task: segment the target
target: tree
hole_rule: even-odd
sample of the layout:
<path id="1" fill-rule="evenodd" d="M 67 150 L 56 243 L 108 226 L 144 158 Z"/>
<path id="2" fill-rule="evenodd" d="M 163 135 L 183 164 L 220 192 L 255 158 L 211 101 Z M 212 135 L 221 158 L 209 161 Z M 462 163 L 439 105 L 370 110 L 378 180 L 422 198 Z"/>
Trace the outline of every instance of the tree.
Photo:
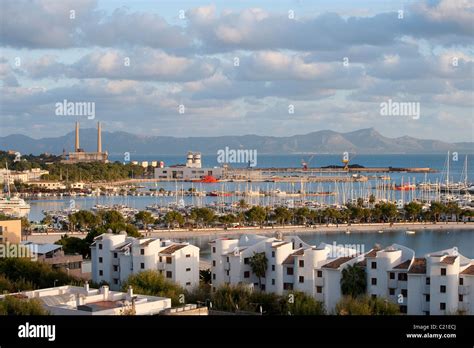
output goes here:
<path id="1" fill-rule="evenodd" d="M 247 220 L 251 223 L 256 223 L 261 226 L 262 226 L 264 222 L 266 219 L 266 213 L 265 209 L 259 206 L 254 206 L 245 212 L 245 216 Z"/>
<path id="2" fill-rule="evenodd" d="M 173 307 L 180 304 L 180 295 L 184 294 L 185 290 L 179 285 L 167 279 L 161 274 L 154 270 L 146 270 L 144 271 L 130 275 L 124 283 L 122 287 L 122 291 L 127 291 L 130 285 L 133 288 L 135 293 L 144 295 L 148 295 L 171 298 Z"/>
<path id="3" fill-rule="evenodd" d="M 294 315 L 324 315 L 325 311 L 323 303 L 319 301 L 317 301 L 312 297 L 302 292 L 295 292 L 290 295 L 293 295 L 292 300 L 288 302 L 287 307 L 287 313 Z"/>
<path id="4" fill-rule="evenodd" d="M 62 245 L 65 254 L 81 254 L 84 258 L 88 256 L 90 252 L 90 246 L 85 239 L 74 237 L 70 237 L 66 234 L 67 235 L 62 235 L 60 240 L 56 241 L 55 244 Z"/>
<path id="5" fill-rule="evenodd" d="M 253 252 L 255 253 L 254 254 L 249 260 L 249 264 L 251 268 L 253 273 L 258 277 L 259 285 L 259 289 L 261 289 L 261 278 L 265 277 L 268 266 L 268 260 L 265 253 L 264 252 L 258 253 Z"/>
<path id="6" fill-rule="evenodd" d="M 343 295 L 349 295 L 353 297 L 356 297 L 360 295 L 365 294 L 367 285 L 365 269 L 356 265 L 349 265 L 342 270 L 342 276 L 340 282 L 341 287 L 341 291 Z"/>
<path id="7" fill-rule="evenodd" d="M 135 219 L 136 221 L 140 221 L 144 226 L 144 229 L 147 230 L 148 228 L 148 224 L 152 224 L 153 223 L 155 219 L 153 217 L 150 212 L 146 211 L 140 211 L 136 214 L 135 215 Z"/>
<path id="8" fill-rule="evenodd" d="M 0 315 L 47 315 L 48 313 L 43 307 L 40 300 L 36 299 L 20 299 L 13 296 L 5 296 L 4 300 L 0 300 Z"/>
<path id="9" fill-rule="evenodd" d="M 404 205 L 404 211 L 411 221 L 414 221 L 420 217 L 422 210 L 422 205 L 416 202 L 411 201 L 413 202 Z"/>
<path id="10" fill-rule="evenodd" d="M 181 213 L 180 213 L 176 211 L 169 211 L 171 212 L 167 212 L 163 218 L 163 221 L 167 224 L 168 228 L 173 227 L 177 224 L 179 228 L 181 226 L 185 223 L 184 218 Z"/>
<path id="11" fill-rule="evenodd" d="M 306 207 L 301 207 L 296 210 L 294 214 L 296 219 L 297 223 L 302 224 L 306 224 L 308 219 L 309 217 L 310 219 L 310 210 Z"/>
<path id="12" fill-rule="evenodd" d="M 398 216 L 398 210 L 396 205 L 392 203 L 386 202 L 381 202 L 383 203 L 376 204 L 376 209 L 378 209 L 380 214 L 380 216 L 384 222 L 390 222 L 395 218 Z"/>
<path id="13" fill-rule="evenodd" d="M 291 211 L 288 209 L 284 207 L 278 207 L 274 209 L 274 215 L 275 219 L 279 224 L 283 225 L 291 221 L 293 215 Z"/>
<path id="14" fill-rule="evenodd" d="M 384 299 L 379 297 L 373 298 L 366 296 L 361 296 L 357 298 L 354 298 L 350 296 L 345 296 L 336 304 L 336 314 L 341 315 L 396 315 L 400 313 L 399 306 Z"/>
<path id="15" fill-rule="evenodd" d="M 440 216 L 444 211 L 445 213 L 445 207 L 442 203 L 438 202 L 431 202 L 430 208 L 430 212 L 433 217 L 434 217 L 434 221 L 435 223 L 439 221 Z"/>

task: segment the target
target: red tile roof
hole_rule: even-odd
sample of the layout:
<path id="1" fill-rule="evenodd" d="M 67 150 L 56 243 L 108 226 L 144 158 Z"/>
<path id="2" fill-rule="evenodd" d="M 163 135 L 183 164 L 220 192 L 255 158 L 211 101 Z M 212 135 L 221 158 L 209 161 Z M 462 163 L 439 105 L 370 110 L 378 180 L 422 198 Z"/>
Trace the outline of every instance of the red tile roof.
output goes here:
<path id="1" fill-rule="evenodd" d="M 324 265 L 323 264 L 323 268 L 329 268 L 336 269 L 340 267 L 343 264 L 354 258 L 352 257 L 341 257 L 337 259 Z"/>
<path id="2" fill-rule="evenodd" d="M 163 254 L 170 255 L 179 250 L 189 245 L 185 244 L 174 244 L 160 251 L 159 254 Z"/>
<path id="3" fill-rule="evenodd" d="M 426 259 L 424 258 L 415 258 L 408 272 L 408 273 L 415 274 L 425 274 L 426 272 Z"/>
<path id="4" fill-rule="evenodd" d="M 460 274 L 465 275 L 474 275 L 474 265 L 470 265 L 470 266 L 465 269 L 465 270 L 460 273 Z"/>
<path id="5" fill-rule="evenodd" d="M 444 257 L 442 261 L 441 262 L 441 263 L 446 264 L 452 264 L 450 265 L 454 264 L 455 260 L 456 260 L 457 256 L 448 256 Z"/>
<path id="6" fill-rule="evenodd" d="M 411 261 L 412 260 L 407 260 L 403 262 L 394 267 L 394 269 L 408 269 L 410 265 Z"/>

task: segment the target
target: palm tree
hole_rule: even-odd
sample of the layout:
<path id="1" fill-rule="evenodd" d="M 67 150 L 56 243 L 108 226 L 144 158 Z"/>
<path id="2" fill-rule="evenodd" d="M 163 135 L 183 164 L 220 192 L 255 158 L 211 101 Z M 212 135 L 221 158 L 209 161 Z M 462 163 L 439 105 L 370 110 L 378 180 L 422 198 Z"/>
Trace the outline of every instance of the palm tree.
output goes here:
<path id="1" fill-rule="evenodd" d="M 258 277 L 259 285 L 259 289 L 261 289 L 261 278 L 265 277 L 268 266 L 268 260 L 265 253 L 264 252 L 258 253 L 253 252 L 255 253 L 254 254 L 249 260 L 249 264 L 251 268 L 253 273 Z"/>
<path id="2" fill-rule="evenodd" d="M 349 295 L 355 298 L 360 295 L 365 294 L 367 285 L 366 274 L 365 269 L 359 266 L 355 265 L 350 265 L 342 270 L 342 276 L 340 282 L 341 287 L 341 291 L 343 295 Z"/>

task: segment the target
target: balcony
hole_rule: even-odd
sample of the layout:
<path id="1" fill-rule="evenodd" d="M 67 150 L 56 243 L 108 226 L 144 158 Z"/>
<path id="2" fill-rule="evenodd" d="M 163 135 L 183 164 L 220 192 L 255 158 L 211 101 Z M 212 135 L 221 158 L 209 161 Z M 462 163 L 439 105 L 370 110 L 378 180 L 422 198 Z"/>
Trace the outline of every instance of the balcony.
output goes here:
<path id="1" fill-rule="evenodd" d="M 464 295 L 468 295 L 470 292 L 470 286 L 468 285 L 460 285 L 459 288 L 459 294 Z"/>
<path id="2" fill-rule="evenodd" d="M 318 286 L 324 286 L 324 278 L 322 277 L 318 278 L 317 276 L 315 279 L 315 285 Z"/>
<path id="3" fill-rule="evenodd" d="M 388 288 L 398 288 L 398 281 L 395 279 L 389 279 L 388 282 Z"/>
<path id="4" fill-rule="evenodd" d="M 225 263 L 224 266 L 224 270 L 226 271 L 231 269 L 229 268 L 231 268 L 229 263 Z"/>

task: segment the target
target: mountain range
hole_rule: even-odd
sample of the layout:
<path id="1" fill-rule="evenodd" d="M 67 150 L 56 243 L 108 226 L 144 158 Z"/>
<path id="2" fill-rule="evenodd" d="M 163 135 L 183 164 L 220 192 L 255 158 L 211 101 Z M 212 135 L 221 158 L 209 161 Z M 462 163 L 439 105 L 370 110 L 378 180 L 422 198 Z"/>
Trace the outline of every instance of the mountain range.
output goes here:
<path id="1" fill-rule="evenodd" d="M 123 132 L 102 132 L 102 139 L 103 149 L 112 154 L 122 154 L 126 152 L 133 154 L 158 154 L 183 155 L 189 150 L 202 152 L 204 154 L 214 154 L 221 148 L 257 150 L 259 154 L 286 154 L 309 153 L 332 154 L 345 152 L 363 154 L 418 154 L 443 153 L 449 151 L 457 151 L 461 153 L 474 153 L 474 142 L 449 143 L 437 140 L 419 139 L 413 137 L 405 136 L 394 138 L 385 137 L 373 128 L 368 128 L 345 133 L 328 130 L 323 130 L 301 135 L 282 137 L 251 135 L 235 136 L 203 137 L 190 137 L 182 138 L 167 136 L 144 136 Z M 44 153 L 61 154 L 64 148 L 66 152 L 74 150 L 74 131 L 63 136 L 38 139 L 34 139 L 24 135 L 17 134 L 0 137 L 0 149 L 18 151 L 23 154 L 39 154 Z M 81 147 L 88 151 L 96 151 L 97 141 L 97 131 L 93 129 L 81 129 L 80 135 Z"/>

